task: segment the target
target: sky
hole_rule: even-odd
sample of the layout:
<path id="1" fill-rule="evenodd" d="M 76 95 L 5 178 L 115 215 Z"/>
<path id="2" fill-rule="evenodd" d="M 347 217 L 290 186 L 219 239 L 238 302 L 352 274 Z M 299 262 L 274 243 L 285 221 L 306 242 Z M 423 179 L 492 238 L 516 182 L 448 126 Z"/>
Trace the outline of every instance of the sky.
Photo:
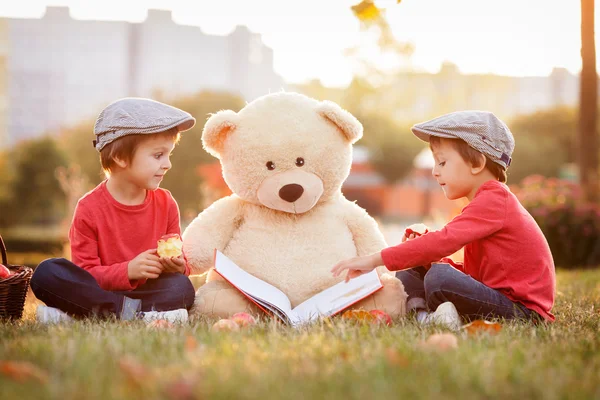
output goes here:
<path id="1" fill-rule="evenodd" d="M 453 62 L 464 73 L 492 73 L 515 76 L 548 75 L 554 67 L 563 67 L 575 73 L 580 70 L 580 0 L 403 0 L 398 5 L 396 0 L 375 0 L 376 4 L 384 10 L 396 38 L 414 43 L 415 51 L 410 61 L 410 68 L 436 73 L 443 62 Z M 263 42 L 274 50 L 274 68 L 287 82 L 298 83 L 319 78 L 326 86 L 346 86 L 355 72 L 355 64 L 349 61 L 346 50 L 358 45 L 369 46 L 373 38 L 361 30 L 361 26 L 349 8 L 360 0 L 87 0 L 17 0 L 0 2 L 0 16 L 41 18 L 46 5 L 69 6 L 72 18 L 85 19 L 143 21 L 149 8 L 172 10 L 174 21 L 181 24 L 198 26 L 207 34 L 227 35 L 238 25 L 246 25 L 253 31 L 261 34 Z M 373 58 L 384 67 L 392 66 L 388 58 L 377 58 Z M 600 13 L 600 4 L 596 9 L 596 15 Z"/>

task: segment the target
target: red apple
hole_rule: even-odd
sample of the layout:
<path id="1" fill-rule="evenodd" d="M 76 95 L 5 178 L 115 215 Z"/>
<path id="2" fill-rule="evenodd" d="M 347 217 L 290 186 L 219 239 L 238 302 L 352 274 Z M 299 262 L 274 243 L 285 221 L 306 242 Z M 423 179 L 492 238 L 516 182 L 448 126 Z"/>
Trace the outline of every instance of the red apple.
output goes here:
<path id="1" fill-rule="evenodd" d="M 388 326 L 391 326 L 393 322 L 390 316 L 385 312 L 381 310 L 377 310 L 372 310 L 371 309 L 370 314 L 374 316 L 374 323 L 380 324 L 384 324 Z"/>
<path id="2" fill-rule="evenodd" d="M 237 323 L 240 327 L 245 327 L 255 325 L 257 322 L 255 318 L 251 315 L 247 313 L 242 312 L 234 314 L 230 319 Z"/>
<path id="3" fill-rule="evenodd" d="M 2 264 L 0 264 L 0 279 L 4 279 L 12 275 L 11 271 L 5 266 Z"/>
<path id="4" fill-rule="evenodd" d="M 408 238 L 413 233 L 416 237 L 421 236 L 429 232 L 428 228 L 426 225 L 419 223 L 411 225 L 405 229 L 405 236 Z"/>

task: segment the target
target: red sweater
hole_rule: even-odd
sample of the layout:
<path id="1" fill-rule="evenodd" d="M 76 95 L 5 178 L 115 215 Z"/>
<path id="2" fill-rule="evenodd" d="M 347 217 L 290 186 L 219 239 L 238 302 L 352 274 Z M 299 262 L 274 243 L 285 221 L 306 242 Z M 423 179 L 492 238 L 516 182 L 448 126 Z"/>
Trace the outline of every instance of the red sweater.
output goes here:
<path id="1" fill-rule="evenodd" d="M 458 269 L 491 288 L 496 289 L 514 302 L 519 302 L 551 322 L 555 319 L 551 312 L 554 303 L 555 289 L 555 270 L 552 256 L 545 237 L 534 220 L 505 185 L 497 181 L 488 181 L 481 186 L 472 201 L 453 219 L 442 230 L 430 232 L 420 237 L 383 250 L 381 254 L 385 265 L 390 270 L 401 270 L 419 266 L 426 266 L 454 253 L 464 247 L 464 264 L 454 264 Z"/>
<path id="2" fill-rule="evenodd" d="M 160 189 L 147 192 L 143 204 L 131 206 L 124 205 L 118 202 L 111 196 L 106 187 L 105 180 L 94 189 L 82 197 L 77 204 L 69 234 L 73 263 L 91 273 L 102 288 L 111 291 L 123 291 L 132 290 L 145 283 L 146 279 L 130 281 L 128 277 L 128 262 L 144 251 L 157 247 L 157 241 L 162 235 L 174 233 L 180 234 L 179 212 L 177 204 L 168 190 Z M 189 275 L 190 270 L 187 264 L 185 274 Z"/>

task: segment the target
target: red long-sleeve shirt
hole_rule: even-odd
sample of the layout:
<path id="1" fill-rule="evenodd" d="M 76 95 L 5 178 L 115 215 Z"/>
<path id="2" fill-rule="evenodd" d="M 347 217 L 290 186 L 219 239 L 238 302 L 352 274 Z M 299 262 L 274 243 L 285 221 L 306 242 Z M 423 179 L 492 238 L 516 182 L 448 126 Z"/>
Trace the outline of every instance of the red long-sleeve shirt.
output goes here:
<path id="1" fill-rule="evenodd" d="M 178 207 L 170 192 L 164 189 L 148 190 L 143 204 L 131 206 L 120 204 L 111 196 L 106 187 L 105 180 L 94 189 L 82 197 L 77 204 L 69 234 L 72 262 L 90 272 L 103 289 L 113 291 L 132 290 L 145 283 L 146 279 L 136 280 L 128 280 L 128 263 L 139 254 L 147 250 L 156 248 L 158 239 L 165 234 L 181 233 Z M 185 275 L 189 275 L 190 269 L 186 263 Z"/>
<path id="2" fill-rule="evenodd" d="M 383 250 L 381 254 L 385 265 L 390 270 L 401 270 L 423 265 L 426 266 L 452 254 L 464 247 L 464 264 L 454 264 L 455 267 L 491 288 L 498 290 L 514 302 L 519 302 L 551 322 L 556 318 L 550 313 L 554 303 L 555 289 L 555 271 L 553 259 L 546 239 L 531 215 L 527 212 L 507 186 L 497 181 L 488 181 L 481 186 L 472 201 L 464 209 L 441 230 L 430 232 L 420 237 Z"/>

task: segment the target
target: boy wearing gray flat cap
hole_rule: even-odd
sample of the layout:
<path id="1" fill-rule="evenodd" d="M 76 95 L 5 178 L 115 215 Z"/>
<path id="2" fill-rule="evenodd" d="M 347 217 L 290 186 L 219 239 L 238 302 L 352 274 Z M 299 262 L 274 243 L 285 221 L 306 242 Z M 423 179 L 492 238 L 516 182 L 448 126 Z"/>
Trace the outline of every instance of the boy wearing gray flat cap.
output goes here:
<path id="1" fill-rule="evenodd" d="M 401 279 L 408 295 L 407 308 L 416 311 L 417 319 L 424 323 L 439 323 L 455 329 L 461 326 L 461 317 L 469 320 L 494 317 L 510 319 L 515 318 L 552 321 L 556 318 L 550 313 L 554 303 L 555 281 L 555 268 L 548 244 L 539 227 L 506 185 L 506 170 L 510 164 L 515 144 L 513 136 L 508 127 L 492 113 L 483 111 L 462 111 L 448 114 L 413 126 L 412 131 L 418 138 L 429 143 L 435 160 L 435 165 L 432 172 L 448 199 L 466 198 L 470 203 L 442 229 L 419 235 L 405 233 L 402 243 L 371 255 L 343 261 L 331 270 L 336 276 L 347 269 L 347 279 L 366 273 L 380 265 L 384 265 Z M 464 263 L 458 263 L 446 258 L 464 247 Z"/>
<path id="2" fill-rule="evenodd" d="M 171 167 L 170 156 L 182 132 L 192 128 L 196 120 L 188 113 L 163 103 L 143 98 L 123 98 L 108 105 L 97 118 L 94 129 L 96 137 L 93 143 L 100 156 L 101 164 L 107 178 L 78 201 L 69 234 L 73 262 L 58 258 L 46 260 L 37 267 L 31 279 L 31 286 L 37 298 L 45 302 L 46 306 L 37 307 L 37 320 L 44 323 L 65 321 L 89 316 L 114 317 L 125 320 L 141 318 L 147 322 L 159 319 L 181 322 L 187 321 L 187 311 L 193 304 L 195 293 L 188 276 L 190 271 L 183 255 L 179 257 L 158 257 L 157 242 L 164 235 L 181 233 L 178 207 L 170 192 L 159 187 L 164 176 Z"/>

